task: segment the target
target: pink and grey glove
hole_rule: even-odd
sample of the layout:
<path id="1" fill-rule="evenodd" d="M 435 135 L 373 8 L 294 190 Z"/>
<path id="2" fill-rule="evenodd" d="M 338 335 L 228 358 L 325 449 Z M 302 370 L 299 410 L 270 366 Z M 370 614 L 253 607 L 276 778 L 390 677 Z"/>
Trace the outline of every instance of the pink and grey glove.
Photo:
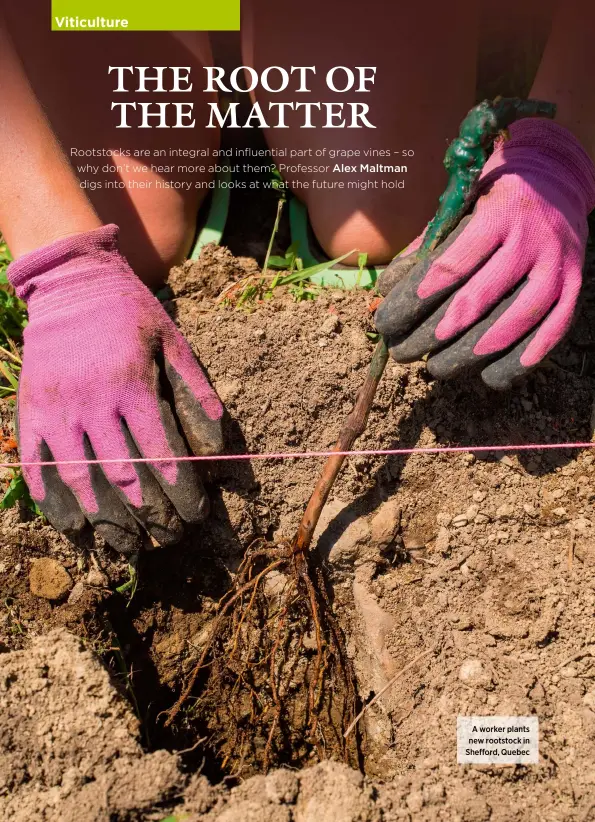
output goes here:
<path id="1" fill-rule="evenodd" d="M 122 457 L 170 457 L 188 454 L 185 440 L 195 454 L 214 454 L 222 449 L 221 417 L 223 408 L 189 346 L 155 297 L 137 278 L 118 249 L 118 227 L 111 225 L 60 240 L 23 257 L 9 265 L 8 278 L 28 307 L 30 321 L 24 332 L 24 352 L 18 399 L 18 422 L 21 460 L 26 461 L 55 460 L 116 459 Z M 90 523 L 112 547 L 126 554 L 138 550 L 143 542 L 142 526 L 163 546 L 180 540 L 184 522 L 199 522 L 208 512 L 208 500 L 193 463 L 168 461 L 148 464 L 105 463 L 101 467 L 82 464 L 27 468 L 23 471 L 32 496 L 53 525 L 76 542 Z"/>
<path id="2" fill-rule="evenodd" d="M 376 313 L 376 327 L 389 341 L 390 354 L 399 362 L 411 362 L 430 352 L 427 369 L 438 378 L 451 377 L 473 366 L 482 367 L 482 379 L 493 388 L 503 389 L 540 362 L 565 335 L 571 323 L 582 282 L 582 269 L 588 232 L 587 215 L 595 206 L 595 167 L 573 134 L 549 120 L 527 119 L 510 126 L 510 139 L 497 145 L 480 176 L 479 195 L 474 210 L 436 251 L 420 264 L 408 264 L 406 253 L 415 249 L 413 245 L 387 268 L 378 284 L 382 293 L 388 294 Z"/>

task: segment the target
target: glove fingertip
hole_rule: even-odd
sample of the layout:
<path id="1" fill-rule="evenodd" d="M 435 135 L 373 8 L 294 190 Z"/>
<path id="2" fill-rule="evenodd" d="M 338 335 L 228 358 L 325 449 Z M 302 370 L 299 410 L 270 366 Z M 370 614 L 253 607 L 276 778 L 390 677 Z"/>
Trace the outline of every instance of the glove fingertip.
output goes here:
<path id="1" fill-rule="evenodd" d="M 414 253 L 406 257 L 398 257 L 393 260 L 382 273 L 377 282 L 377 288 L 382 296 L 387 296 L 392 289 L 408 275 L 417 262 L 417 255 Z"/>
<path id="2" fill-rule="evenodd" d="M 523 376 L 531 370 L 522 366 L 518 360 L 518 353 L 515 361 L 505 357 L 493 363 L 481 372 L 481 377 L 484 383 L 490 388 L 497 391 L 505 391 L 510 389 L 514 383 L 521 379 Z"/>
<path id="3" fill-rule="evenodd" d="M 23 473 L 33 499 L 39 508 L 56 530 L 64 534 L 69 540 L 78 545 L 82 544 L 86 545 L 90 539 L 90 529 L 89 524 L 73 492 L 63 481 L 59 474 L 57 467 L 49 465 L 38 468 L 41 483 L 43 488 L 43 493 L 39 494 L 35 486 L 30 483 L 27 473 Z M 38 458 L 44 461 L 53 461 L 53 456 L 46 443 L 42 442 Z"/>
<path id="4" fill-rule="evenodd" d="M 166 360 L 165 365 L 166 374 L 173 392 L 175 409 L 185 436 L 193 453 L 202 456 L 216 455 L 223 451 L 224 444 L 222 424 L 222 407 L 218 398 L 213 390 L 213 394 L 221 411 L 217 417 L 205 410 L 202 402 L 194 393 L 178 373 L 174 366 Z"/>

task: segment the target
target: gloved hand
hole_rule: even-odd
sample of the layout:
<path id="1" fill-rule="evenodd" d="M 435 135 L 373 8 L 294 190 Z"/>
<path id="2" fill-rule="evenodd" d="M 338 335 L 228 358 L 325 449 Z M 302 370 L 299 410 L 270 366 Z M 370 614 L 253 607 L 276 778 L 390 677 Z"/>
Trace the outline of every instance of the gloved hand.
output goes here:
<path id="1" fill-rule="evenodd" d="M 9 265 L 8 278 L 29 309 L 29 323 L 24 332 L 24 355 L 18 395 L 18 429 L 21 461 L 107 459 L 130 456 L 167 457 L 188 454 L 178 423 L 195 454 L 217 454 L 222 448 L 221 418 L 222 406 L 188 345 L 155 297 L 137 278 L 118 249 L 118 227 L 111 225 L 60 240 L 23 257 Z M 173 544 L 182 536 L 183 522 L 199 522 L 208 513 L 208 501 L 194 463 L 161 462 L 152 464 L 67 465 L 25 468 L 23 472 L 33 499 L 56 528 L 76 541 L 89 523 L 116 549 L 126 554 L 140 549 L 143 540 L 140 522 L 161 545 Z"/>
<path id="2" fill-rule="evenodd" d="M 417 265 L 410 256 L 414 243 L 387 268 L 378 284 L 382 293 L 389 294 L 376 312 L 376 327 L 389 341 L 390 354 L 399 362 L 412 362 L 431 352 L 427 368 L 434 377 L 448 378 L 472 366 L 483 366 L 482 379 L 490 386 L 501 390 L 541 361 L 569 330 L 580 289 L 587 236 L 587 216 L 595 205 L 595 167 L 577 140 L 568 130 L 548 120 L 526 119 L 511 125 L 509 141 L 500 141 L 484 168 L 479 183 L 480 196 L 471 215 L 465 218 L 454 233 L 425 260 Z"/>

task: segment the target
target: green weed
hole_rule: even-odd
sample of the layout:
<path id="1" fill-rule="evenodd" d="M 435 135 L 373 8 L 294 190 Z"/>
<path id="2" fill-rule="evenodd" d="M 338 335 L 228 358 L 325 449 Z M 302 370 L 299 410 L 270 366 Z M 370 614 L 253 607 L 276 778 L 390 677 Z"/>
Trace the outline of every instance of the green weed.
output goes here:
<path id="1" fill-rule="evenodd" d="M 6 271 L 11 259 L 10 253 L 0 234 L 0 344 L 8 348 L 20 363 L 20 357 L 14 343 L 22 341 L 22 333 L 27 323 L 26 305 L 15 294 L 7 279 Z"/>
<path id="2" fill-rule="evenodd" d="M 6 244 L 0 236 L 0 398 L 14 399 L 22 363 L 17 344 L 22 341 L 22 333 L 27 322 L 26 306 L 15 294 L 7 280 L 6 271 L 11 258 Z"/>
<path id="3" fill-rule="evenodd" d="M 278 170 L 274 168 L 272 174 L 272 184 L 278 195 L 276 214 L 263 265 L 261 275 L 253 275 L 231 284 L 219 295 L 218 301 L 223 304 L 241 307 L 260 300 L 270 300 L 274 295 L 274 290 L 279 286 L 288 286 L 290 293 L 296 301 L 316 299 L 322 288 L 309 281 L 311 277 L 342 261 L 355 251 L 353 250 L 329 262 L 325 262 L 304 268 L 303 260 L 298 254 L 298 243 L 291 244 L 284 255 L 273 255 L 272 251 L 279 227 L 284 206 L 287 200 L 287 185 L 283 180 Z M 358 259 L 359 271 L 358 278 L 362 275 L 367 259 L 367 254 L 359 254 Z M 278 270 L 273 275 L 268 272 Z"/>
<path id="4" fill-rule="evenodd" d="M 283 180 L 280 173 L 275 166 L 272 172 L 272 185 L 276 192 L 278 197 L 276 215 L 273 228 L 267 249 L 263 266 L 263 274 L 268 270 L 269 263 L 275 238 L 278 232 L 283 208 L 287 199 L 287 185 Z"/>
<path id="5" fill-rule="evenodd" d="M 367 264 L 367 258 L 368 256 L 366 252 L 360 252 L 358 255 L 358 272 L 356 280 L 356 287 L 359 287 L 362 275 Z"/>
<path id="6" fill-rule="evenodd" d="M 126 607 L 129 606 L 137 590 L 138 584 L 138 570 L 137 572 L 138 555 L 136 554 L 131 556 L 128 566 L 128 571 L 129 577 L 126 582 L 116 588 L 117 593 L 122 594 L 122 595 L 129 592 L 129 600 Z"/>
<path id="7" fill-rule="evenodd" d="M 18 614 L 17 605 L 11 597 L 7 597 L 4 602 L 5 608 L 8 614 L 9 622 L 9 630 L 14 635 L 25 635 L 25 631 Z"/>
<path id="8" fill-rule="evenodd" d="M 315 299 L 321 291 L 321 287 L 309 281 L 311 277 L 342 261 L 355 251 L 353 250 L 329 262 L 325 262 L 304 268 L 302 259 L 298 257 L 292 244 L 283 257 L 279 256 L 271 256 L 268 263 L 269 267 L 283 269 L 272 275 L 264 271 L 261 275 L 247 277 L 237 282 L 233 283 L 220 294 L 218 301 L 223 304 L 240 307 L 259 300 L 270 300 L 274 295 L 274 290 L 279 286 L 290 286 L 289 290 L 296 301 L 307 299 Z"/>
<path id="9" fill-rule="evenodd" d="M 13 403 L 16 397 L 22 362 L 18 346 L 22 341 L 22 335 L 27 322 L 26 306 L 15 294 L 7 279 L 6 270 L 11 260 L 10 251 L 0 235 L 0 398 Z M 32 499 L 20 470 L 15 469 L 12 478 L 0 503 L 0 509 L 11 508 L 20 502 L 37 516 L 42 514 Z"/>
<path id="10" fill-rule="evenodd" d="M 31 497 L 23 476 L 20 469 L 14 469 L 12 478 L 0 502 L 0 510 L 11 508 L 20 502 L 29 510 L 37 516 L 42 516 L 42 512 Z"/>

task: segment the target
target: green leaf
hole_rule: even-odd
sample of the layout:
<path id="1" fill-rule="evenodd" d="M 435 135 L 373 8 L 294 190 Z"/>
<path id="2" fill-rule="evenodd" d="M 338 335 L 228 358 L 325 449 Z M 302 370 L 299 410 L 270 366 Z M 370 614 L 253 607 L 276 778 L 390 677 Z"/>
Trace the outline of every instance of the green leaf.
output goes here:
<path id="1" fill-rule="evenodd" d="M 362 252 L 358 254 L 358 272 L 356 280 L 356 287 L 359 287 L 362 275 L 367 263 L 367 258 L 368 256 L 366 252 Z"/>
<path id="2" fill-rule="evenodd" d="M 20 501 L 30 510 L 37 515 L 41 517 L 42 513 L 34 501 L 31 497 L 23 476 L 19 471 L 12 479 L 0 503 L 0 509 L 6 509 L 14 507 Z"/>
<path id="3" fill-rule="evenodd" d="M 282 257 L 277 255 L 272 255 L 268 261 L 268 268 L 272 268 L 285 269 L 289 268 L 292 260 L 286 256 Z"/>
<path id="4" fill-rule="evenodd" d="M 279 279 L 278 284 L 281 285 L 287 285 L 296 283 L 308 279 L 313 276 L 328 269 L 330 267 L 342 261 L 352 254 L 354 250 L 352 250 L 330 261 L 325 262 L 309 267 L 288 275 Z"/>
<path id="5" fill-rule="evenodd" d="M 18 389 L 18 377 L 15 373 L 11 364 L 7 362 L 0 361 L 0 372 L 5 378 L 11 387 L 14 394 Z"/>

